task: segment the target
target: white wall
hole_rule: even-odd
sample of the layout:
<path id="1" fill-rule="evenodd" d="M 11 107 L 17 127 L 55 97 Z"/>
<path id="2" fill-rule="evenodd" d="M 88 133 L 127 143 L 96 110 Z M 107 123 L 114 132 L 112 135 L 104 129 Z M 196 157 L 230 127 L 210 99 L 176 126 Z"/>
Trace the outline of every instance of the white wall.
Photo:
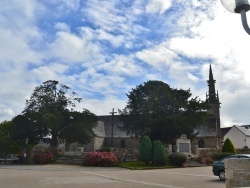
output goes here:
<path id="1" fill-rule="evenodd" d="M 224 137 L 224 142 L 228 137 L 232 142 L 233 144 L 236 149 L 241 149 L 245 147 L 246 145 L 246 136 L 236 127 L 234 125 Z M 250 145 L 250 141 L 249 139 L 249 143 L 248 148 Z"/>

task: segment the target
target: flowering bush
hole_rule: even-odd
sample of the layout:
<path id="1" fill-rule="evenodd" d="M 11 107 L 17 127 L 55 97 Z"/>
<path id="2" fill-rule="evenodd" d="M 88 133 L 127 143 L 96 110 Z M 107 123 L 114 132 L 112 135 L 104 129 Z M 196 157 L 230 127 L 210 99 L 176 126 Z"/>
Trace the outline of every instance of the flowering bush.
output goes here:
<path id="1" fill-rule="evenodd" d="M 35 153 L 33 156 L 33 162 L 37 164 L 46 164 L 50 163 L 54 161 L 55 156 L 52 152 L 46 151 L 47 152 L 43 152 Z"/>
<path id="2" fill-rule="evenodd" d="M 131 148 L 114 148 L 112 152 L 114 153 L 117 158 L 119 162 L 123 162 L 136 161 L 138 160 L 139 152 L 137 149 Z"/>
<path id="3" fill-rule="evenodd" d="M 115 166 L 118 162 L 118 160 L 116 156 L 111 152 L 92 152 L 88 153 L 85 159 L 85 164 L 91 166 Z"/>

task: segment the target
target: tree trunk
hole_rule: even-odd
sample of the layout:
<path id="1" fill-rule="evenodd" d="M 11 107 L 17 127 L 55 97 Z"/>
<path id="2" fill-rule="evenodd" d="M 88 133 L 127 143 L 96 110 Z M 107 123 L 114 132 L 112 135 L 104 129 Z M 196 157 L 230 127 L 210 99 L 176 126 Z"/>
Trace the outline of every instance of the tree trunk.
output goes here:
<path id="1" fill-rule="evenodd" d="M 51 133 L 52 135 L 50 146 L 54 151 L 57 151 L 58 139 L 57 140 L 58 132 L 56 129 L 52 129 Z"/>

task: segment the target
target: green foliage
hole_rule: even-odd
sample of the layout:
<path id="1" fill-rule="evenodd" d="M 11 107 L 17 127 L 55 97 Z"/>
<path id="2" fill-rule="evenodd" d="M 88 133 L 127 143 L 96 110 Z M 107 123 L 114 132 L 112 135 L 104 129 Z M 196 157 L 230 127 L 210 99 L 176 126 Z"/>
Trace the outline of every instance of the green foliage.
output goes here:
<path id="1" fill-rule="evenodd" d="M 207 114 L 208 104 L 196 98 L 190 98 L 191 94 L 190 90 L 176 89 L 172 88 L 166 83 L 159 81 L 149 81 L 138 86 L 128 93 L 128 101 L 126 107 L 122 110 L 120 110 L 120 119 L 124 125 L 121 129 L 127 133 L 133 135 L 137 138 L 140 138 L 144 135 L 148 135 L 153 141 L 160 140 L 164 143 L 172 143 L 174 138 L 181 134 L 185 134 L 190 138 L 195 128 L 207 120 Z"/>
<path id="2" fill-rule="evenodd" d="M 165 150 L 163 145 L 161 141 L 157 140 L 159 141 L 155 141 L 154 144 L 153 154 L 152 158 L 152 162 L 158 164 L 162 165 L 166 164 L 167 160 L 167 158 Z"/>
<path id="3" fill-rule="evenodd" d="M 25 144 L 21 141 L 16 141 L 11 138 L 11 135 L 13 135 L 13 125 L 11 121 L 4 121 L 0 123 L 0 154 L 2 154 L 5 158 L 7 155 L 8 154 L 14 154 L 18 152 L 22 149 L 24 148 Z"/>
<path id="4" fill-rule="evenodd" d="M 94 134 L 93 129 L 97 121 L 97 117 L 92 113 L 85 109 L 81 112 L 74 111 L 75 106 L 75 102 L 81 102 L 81 98 L 76 97 L 76 92 L 69 92 L 70 88 L 65 85 L 59 85 L 58 81 L 50 80 L 45 82 L 41 85 L 35 88 L 29 100 L 26 101 L 26 106 L 23 112 L 19 115 L 13 118 L 13 122 L 15 127 L 15 139 L 24 140 L 29 137 L 29 143 L 36 143 L 41 140 L 50 143 L 51 147 L 56 149 L 58 143 L 58 139 L 65 139 L 68 143 L 75 142 L 84 143 L 88 143 Z M 49 134 L 52 137 L 48 137 Z"/>
<path id="5" fill-rule="evenodd" d="M 139 160 L 143 162 L 148 163 L 151 161 L 152 149 L 152 143 L 149 137 L 148 136 L 144 136 L 141 141 L 139 148 Z"/>
<path id="6" fill-rule="evenodd" d="M 183 164 L 187 161 L 187 157 L 184 153 L 178 152 L 174 153 L 172 153 L 169 157 L 172 163 L 177 166 L 183 166 Z"/>
<path id="7" fill-rule="evenodd" d="M 236 154 L 234 153 L 214 153 L 212 156 L 213 159 L 216 160 L 220 160 L 230 155 Z"/>
<path id="8" fill-rule="evenodd" d="M 236 150 L 233 144 L 229 138 L 228 137 L 224 143 L 223 147 L 222 148 L 222 153 L 231 153 L 236 154 Z"/>
<path id="9" fill-rule="evenodd" d="M 111 152 L 91 152 L 89 153 L 88 153 L 85 159 L 85 164 L 89 166 L 107 166 L 105 167 L 112 166 L 116 166 L 118 162 L 118 160 L 116 156 Z"/>
<path id="10" fill-rule="evenodd" d="M 167 161 L 165 165 L 159 165 L 153 164 L 151 163 L 146 165 L 144 162 L 139 161 L 135 161 L 119 163 L 118 166 L 125 168 L 126 168 L 134 170 L 138 170 L 155 169 L 160 169 L 175 168 L 175 166 L 173 166 L 171 162 L 167 159 Z"/>

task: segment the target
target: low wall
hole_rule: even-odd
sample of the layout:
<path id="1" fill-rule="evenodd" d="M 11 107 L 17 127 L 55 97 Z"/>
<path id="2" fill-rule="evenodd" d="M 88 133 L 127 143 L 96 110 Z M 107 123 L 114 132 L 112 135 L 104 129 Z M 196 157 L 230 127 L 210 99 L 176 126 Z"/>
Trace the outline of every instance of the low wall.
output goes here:
<path id="1" fill-rule="evenodd" d="M 226 188 L 230 188 L 245 187 L 249 187 L 250 185 L 250 173 L 249 168 L 250 170 L 250 159 L 226 159 L 225 162 L 226 183 Z"/>

